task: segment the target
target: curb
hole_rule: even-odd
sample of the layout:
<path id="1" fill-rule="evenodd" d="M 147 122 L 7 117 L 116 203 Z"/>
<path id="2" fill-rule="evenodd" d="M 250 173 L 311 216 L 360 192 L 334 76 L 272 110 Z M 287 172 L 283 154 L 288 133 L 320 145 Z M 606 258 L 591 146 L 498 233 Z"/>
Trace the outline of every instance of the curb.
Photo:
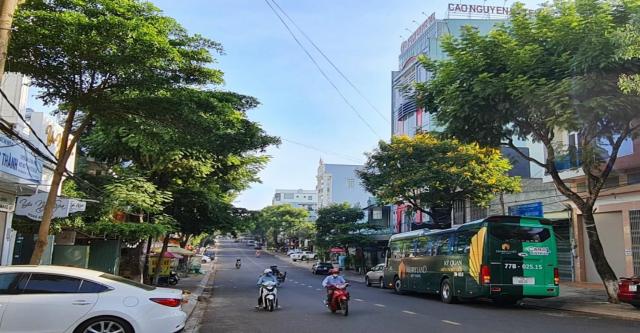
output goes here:
<path id="1" fill-rule="evenodd" d="M 213 284 L 217 270 L 216 258 L 213 262 L 213 269 L 210 271 L 200 295 L 197 295 L 194 306 L 187 315 L 186 324 L 182 332 L 185 333 L 195 333 L 199 332 L 200 326 L 204 313 L 208 306 L 210 298 L 213 296 Z"/>
<path id="2" fill-rule="evenodd" d="M 597 316 L 605 318 L 622 320 L 640 322 L 640 318 L 629 317 L 625 316 L 607 313 L 602 313 L 584 310 L 563 308 L 558 306 L 548 306 L 536 304 L 530 304 L 525 301 L 523 304 L 524 307 L 542 310 L 556 310 L 566 312 L 574 313 L 591 316 Z"/>

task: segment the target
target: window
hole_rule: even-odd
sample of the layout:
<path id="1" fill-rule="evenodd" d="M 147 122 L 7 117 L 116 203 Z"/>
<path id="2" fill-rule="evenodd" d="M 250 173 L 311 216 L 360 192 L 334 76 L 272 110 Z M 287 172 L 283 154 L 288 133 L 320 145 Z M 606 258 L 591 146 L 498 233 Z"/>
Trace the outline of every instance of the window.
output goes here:
<path id="1" fill-rule="evenodd" d="M 446 235 L 442 235 L 438 236 L 438 239 L 436 245 L 436 255 L 449 255 L 450 253 L 450 235 L 448 234 L 444 234 Z"/>
<path id="2" fill-rule="evenodd" d="M 152 286 L 146 285 L 130 280 L 126 278 L 105 273 L 99 276 L 103 278 L 135 287 L 148 291 L 155 290 L 156 288 Z"/>
<path id="3" fill-rule="evenodd" d="M 380 208 L 374 208 L 372 212 L 372 219 L 377 220 L 381 220 L 382 218 L 382 209 Z"/>
<path id="4" fill-rule="evenodd" d="M 640 172 L 636 173 L 628 174 L 627 178 L 627 182 L 629 185 L 636 184 L 640 183 Z"/>
<path id="5" fill-rule="evenodd" d="M 541 227 L 528 227 L 504 224 L 497 224 L 489 227 L 490 234 L 494 237 L 502 241 L 507 241 L 530 242 L 534 243 L 543 242 L 550 238 L 551 236 L 549 229 Z"/>
<path id="6" fill-rule="evenodd" d="M 79 290 L 80 293 L 99 293 L 104 292 L 110 290 L 109 288 L 105 286 L 91 281 L 85 280 L 83 280 Z"/>
<path id="7" fill-rule="evenodd" d="M 469 253 L 470 247 L 471 239 L 477 232 L 477 230 L 467 230 L 461 232 L 457 234 L 456 241 L 456 245 L 454 251 L 455 253 L 460 254 L 465 254 Z"/>
<path id="8" fill-rule="evenodd" d="M 576 191 L 579 192 L 585 192 L 587 191 L 586 186 L 586 182 L 580 182 L 576 184 Z"/>
<path id="9" fill-rule="evenodd" d="M 13 294 L 17 292 L 18 278 L 19 274 L 17 273 L 3 273 L 5 274 L 0 274 L 0 295 L 4 295 Z"/>
<path id="10" fill-rule="evenodd" d="M 82 281 L 81 279 L 61 275 L 45 274 L 32 274 L 22 291 L 25 294 L 38 294 L 61 293 L 77 293 Z"/>
<path id="11" fill-rule="evenodd" d="M 619 186 L 619 176 L 615 175 L 609 175 L 609 176 L 602 187 L 606 189 L 609 188 L 614 188 Z"/>
<path id="12" fill-rule="evenodd" d="M 281 195 L 280 193 L 276 193 L 275 196 L 275 201 L 280 201 L 281 199 Z"/>
<path id="13" fill-rule="evenodd" d="M 313 197 L 312 196 L 308 196 L 308 200 L 311 200 L 309 201 L 313 200 Z"/>
<path id="14" fill-rule="evenodd" d="M 286 200 L 290 200 L 294 199 L 294 194 L 292 193 L 284 193 L 283 197 L 285 201 Z"/>
<path id="15" fill-rule="evenodd" d="M 347 187 L 350 189 L 354 189 L 355 187 L 355 179 L 351 178 L 347 179 Z"/>

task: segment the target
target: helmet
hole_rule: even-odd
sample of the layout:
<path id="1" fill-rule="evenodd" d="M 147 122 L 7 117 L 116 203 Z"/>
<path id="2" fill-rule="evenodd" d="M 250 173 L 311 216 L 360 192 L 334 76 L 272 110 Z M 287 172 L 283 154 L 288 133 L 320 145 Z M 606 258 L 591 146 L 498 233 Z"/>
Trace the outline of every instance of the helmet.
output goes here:
<path id="1" fill-rule="evenodd" d="M 272 270 L 270 269 L 265 269 L 264 272 L 264 274 L 272 274 Z"/>
<path id="2" fill-rule="evenodd" d="M 333 268 L 329 270 L 329 273 L 332 274 L 339 274 L 339 269 L 335 268 Z"/>

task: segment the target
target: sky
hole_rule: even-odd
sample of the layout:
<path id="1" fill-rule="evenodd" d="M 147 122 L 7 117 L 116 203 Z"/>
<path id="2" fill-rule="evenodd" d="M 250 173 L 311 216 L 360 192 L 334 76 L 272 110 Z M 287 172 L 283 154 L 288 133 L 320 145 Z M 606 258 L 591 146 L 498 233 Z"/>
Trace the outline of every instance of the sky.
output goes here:
<path id="1" fill-rule="evenodd" d="M 262 104 L 249 112 L 249 118 L 261 124 L 268 134 L 282 138 L 282 144 L 266 151 L 273 158 L 259 175 L 262 181 L 241 194 L 234 204 L 239 207 L 260 209 L 270 204 L 275 189 L 315 189 L 317 169 L 321 158 L 325 163 L 360 164 L 366 162 L 364 153 L 373 150 L 380 139 L 389 140 L 391 129 L 389 121 L 391 110 L 391 71 L 397 69 L 401 43 L 434 11 L 437 18 L 444 18 L 448 3 L 455 0 L 324 0 L 275 0 L 380 112 L 382 117 L 336 73 L 309 44 L 305 45 L 348 101 L 369 125 L 365 124 L 320 73 L 263 0 L 151 0 L 154 4 L 179 22 L 191 33 L 197 33 L 221 43 L 225 54 L 217 56 L 214 66 L 225 73 L 225 83 L 216 89 L 228 90 L 256 97 Z M 502 6 L 506 1 L 490 1 L 486 5 Z M 462 3 L 481 4 L 483 1 L 462 1 Z M 39 104 L 31 97 L 30 106 Z"/>

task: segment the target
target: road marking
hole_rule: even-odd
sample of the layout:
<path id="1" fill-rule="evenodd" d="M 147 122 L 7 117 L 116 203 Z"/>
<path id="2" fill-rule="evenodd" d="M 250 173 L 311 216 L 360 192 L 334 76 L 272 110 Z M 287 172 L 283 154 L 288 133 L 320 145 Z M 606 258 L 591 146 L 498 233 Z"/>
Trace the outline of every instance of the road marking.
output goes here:
<path id="1" fill-rule="evenodd" d="M 314 289 L 317 291 L 321 291 L 323 289 Z"/>
<path id="2" fill-rule="evenodd" d="M 308 287 L 309 288 L 313 288 L 310 284 Z"/>
<path id="3" fill-rule="evenodd" d="M 376 306 L 381 307 L 385 307 L 385 305 L 381 304 L 373 304 Z"/>
<path id="4" fill-rule="evenodd" d="M 354 300 L 361 302 L 363 302 L 363 300 L 358 298 L 354 298 Z"/>
<path id="5" fill-rule="evenodd" d="M 447 320 L 440 320 L 444 323 L 457 326 L 463 325 L 461 324 L 460 323 Z"/>
<path id="6" fill-rule="evenodd" d="M 403 310 L 402 312 L 407 314 L 416 315 L 416 313 L 411 311 Z"/>

